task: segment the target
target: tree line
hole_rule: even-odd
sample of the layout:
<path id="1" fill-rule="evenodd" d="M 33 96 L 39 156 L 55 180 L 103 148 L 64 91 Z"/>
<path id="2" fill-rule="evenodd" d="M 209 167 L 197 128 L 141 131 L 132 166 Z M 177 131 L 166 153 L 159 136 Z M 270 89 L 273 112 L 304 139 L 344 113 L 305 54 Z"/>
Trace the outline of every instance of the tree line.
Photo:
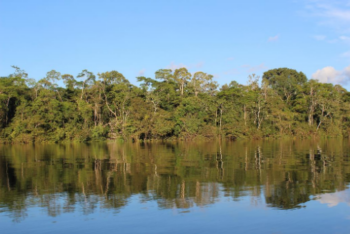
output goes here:
<path id="1" fill-rule="evenodd" d="M 185 67 L 174 70 L 162 69 L 155 72 L 154 78 L 141 76 L 136 78 L 140 86 L 133 85 L 118 71 L 112 71 L 95 74 L 85 69 L 75 77 L 69 74 L 62 74 L 54 70 L 49 71 L 43 79 L 38 80 L 30 79 L 25 71 L 13 65 L 14 73 L 0 79 L 0 136 L 2 142 L 30 142 L 51 141 L 55 142 L 69 140 L 82 141 L 112 139 L 152 140 L 210 138 L 220 137 L 225 138 L 260 138 L 290 136 L 303 138 L 324 136 L 335 137 L 348 137 L 350 129 L 350 93 L 340 85 L 326 84 L 308 78 L 301 72 L 287 68 L 273 69 L 265 72 L 261 78 L 253 74 L 249 76 L 247 84 L 243 85 L 233 81 L 220 87 L 211 75 L 201 71 L 191 74 Z"/>

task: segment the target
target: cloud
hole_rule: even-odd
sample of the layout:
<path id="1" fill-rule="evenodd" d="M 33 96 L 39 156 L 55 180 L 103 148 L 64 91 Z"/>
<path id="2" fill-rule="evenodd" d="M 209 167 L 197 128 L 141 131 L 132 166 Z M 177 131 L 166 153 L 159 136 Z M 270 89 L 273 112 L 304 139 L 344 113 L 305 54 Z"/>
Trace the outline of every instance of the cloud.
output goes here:
<path id="1" fill-rule="evenodd" d="M 332 39 L 328 39 L 327 36 L 323 35 L 315 35 L 312 37 L 316 40 L 321 41 L 325 41 L 331 44 L 337 43 L 337 42 L 341 41 L 346 42 L 350 42 L 350 37 L 344 36 L 340 36 Z"/>
<path id="2" fill-rule="evenodd" d="M 144 76 L 145 70 L 146 69 L 142 69 L 138 72 L 138 76 Z"/>
<path id="3" fill-rule="evenodd" d="M 338 41 L 338 39 L 334 39 L 326 41 L 331 44 L 337 43 Z"/>
<path id="4" fill-rule="evenodd" d="M 350 51 L 348 51 L 343 53 L 342 52 L 341 57 L 347 58 L 350 58 Z"/>
<path id="5" fill-rule="evenodd" d="M 242 68 L 246 68 L 247 72 L 249 73 L 253 73 L 258 71 L 265 70 L 268 68 L 264 63 L 259 64 L 261 65 L 254 66 L 248 65 L 246 64 L 241 66 Z"/>
<path id="6" fill-rule="evenodd" d="M 268 68 L 264 63 L 260 63 L 262 64 L 255 66 L 247 64 L 241 65 L 240 67 L 236 68 L 231 68 L 231 69 L 216 73 L 213 74 L 214 77 L 218 79 L 226 76 L 241 74 L 252 73 L 256 73 L 260 71 L 268 69 Z"/>
<path id="7" fill-rule="evenodd" d="M 312 76 L 312 79 L 318 80 L 319 82 L 324 83 L 347 84 L 350 80 L 350 64 L 349 66 L 340 71 L 336 70 L 334 67 L 328 66 L 316 71 Z"/>
<path id="8" fill-rule="evenodd" d="M 348 51 L 340 54 L 340 58 L 350 58 L 350 53 L 349 49 L 350 43 L 350 0 L 304 0 L 306 3 L 306 12 L 307 16 L 311 16 L 317 20 L 319 25 L 327 27 L 331 33 L 326 37 L 323 35 L 316 35 L 313 37 L 317 40 L 326 42 L 332 44 L 338 43 L 346 46 L 345 51 Z M 348 77 L 345 76 L 343 71 L 337 71 L 331 67 L 326 67 L 316 72 L 314 75 L 318 79 L 323 82 L 327 82 L 344 84 L 348 82 Z"/>
<path id="9" fill-rule="evenodd" d="M 268 42 L 274 42 L 278 41 L 280 36 L 278 35 L 271 37 L 268 38 Z"/>
<path id="10" fill-rule="evenodd" d="M 350 205 L 350 198 L 348 193 L 343 191 L 342 192 L 332 193 L 323 194 L 318 196 L 317 199 L 321 204 L 327 204 L 329 208 L 330 207 L 334 207 L 338 205 L 340 203 L 345 203 L 349 205 Z"/>
<path id="11" fill-rule="evenodd" d="M 327 25 L 332 27 L 338 31 L 345 32 L 350 32 L 350 6 L 349 1 L 340 1 L 318 0 L 307 0 L 307 6 L 306 4 L 307 14 L 316 17 L 320 19 L 319 23 L 323 25 Z"/>
<path id="12" fill-rule="evenodd" d="M 189 67 L 191 68 L 199 68 L 203 67 L 204 63 L 205 62 L 199 62 L 197 63 L 192 66 Z"/>
<path id="13" fill-rule="evenodd" d="M 350 77 L 350 66 L 346 67 L 343 71 L 344 75 L 349 79 Z"/>
<path id="14" fill-rule="evenodd" d="M 350 37 L 346 36 L 340 36 L 340 38 L 339 36 L 340 40 L 346 41 L 350 40 Z"/>
<path id="15" fill-rule="evenodd" d="M 215 73 L 214 75 L 213 73 L 214 78 L 219 79 L 217 78 L 221 78 L 221 75 L 219 73 Z"/>
<path id="16" fill-rule="evenodd" d="M 343 36 L 345 35 L 339 37 L 340 41 L 341 41 L 349 45 L 350 45 L 350 36 Z"/>
<path id="17" fill-rule="evenodd" d="M 230 61 L 235 59 L 233 58 L 235 57 L 230 57 L 226 59 Z"/>
<path id="18" fill-rule="evenodd" d="M 326 36 L 324 35 L 314 35 L 313 38 L 319 41 L 322 41 L 326 39 Z"/>
<path id="19" fill-rule="evenodd" d="M 327 17 L 332 18 L 336 20 L 346 22 L 350 22 L 350 10 L 344 9 L 338 9 L 331 6 L 326 6 L 322 8 L 324 9 L 326 14 L 324 15 Z"/>
<path id="20" fill-rule="evenodd" d="M 238 73 L 238 70 L 236 69 L 231 69 L 229 70 L 228 70 L 224 72 L 223 71 L 223 75 L 233 75 Z"/>
<path id="21" fill-rule="evenodd" d="M 187 66 L 181 63 L 177 64 L 176 64 L 173 62 L 172 62 L 167 66 L 165 67 L 168 69 L 175 70 L 180 68 L 184 68 L 182 67 L 187 68 L 188 68 Z"/>
<path id="22" fill-rule="evenodd" d="M 176 64 L 173 62 L 172 62 L 165 68 L 170 69 L 174 71 L 175 70 L 181 68 L 193 69 L 194 68 L 199 68 L 203 67 L 204 63 L 205 62 L 200 61 L 200 62 L 194 64 L 186 65 L 182 63 Z"/>

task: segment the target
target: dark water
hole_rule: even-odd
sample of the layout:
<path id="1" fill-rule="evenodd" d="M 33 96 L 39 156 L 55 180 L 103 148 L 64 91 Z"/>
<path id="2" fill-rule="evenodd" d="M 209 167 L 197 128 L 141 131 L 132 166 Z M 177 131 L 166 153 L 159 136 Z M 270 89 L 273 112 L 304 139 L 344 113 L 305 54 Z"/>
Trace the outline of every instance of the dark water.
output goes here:
<path id="1" fill-rule="evenodd" d="M 348 187 L 350 180 L 350 144 L 348 140 L 300 141 L 282 141 L 273 141 L 180 143 L 126 144 L 108 143 L 53 145 L 32 145 L 0 146 L 0 233 L 7 233 L 192 233 L 350 233 L 350 191 Z"/>

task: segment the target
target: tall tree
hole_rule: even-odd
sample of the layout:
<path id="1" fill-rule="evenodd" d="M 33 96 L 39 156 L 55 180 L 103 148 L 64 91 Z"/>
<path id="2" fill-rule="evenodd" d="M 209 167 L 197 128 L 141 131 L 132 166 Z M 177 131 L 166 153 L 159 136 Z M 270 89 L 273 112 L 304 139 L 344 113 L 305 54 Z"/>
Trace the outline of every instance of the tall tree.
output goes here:
<path id="1" fill-rule="evenodd" d="M 90 85 L 94 83 L 96 78 L 96 76 L 91 72 L 85 69 L 80 73 L 77 76 L 77 78 L 81 78 L 84 80 L 80 82 L 77 83 L 81 86 L 82 92 L 81 90 L 81 95 L 80 99 L 82 99 L 84 94 L 84 90 L 87 85 Z"/>
<path id="2" fill-rule="evenodd" d="M 303 85 L 307 80 L 305 74 L 301 72 L 297 72 L 297 71 L 293 69 L 283 68 L 277 68 L 279 69 L 274 69 L 264 72 L 263 77 L 263 81 L 267 82 L 269 86 L 273 89 L 288 103 L 296 94 L 298 84 L 299 85 Z"/>
<path id="3" fill-rule="evenodd" d="M 198 93 L 205 93 L 214 94 L 218 86 L 216 82 L 214 81 L 213 80 L 213 76 L 206 73 L 199 71 L 201 72 L 196 72 L 193 76 L 193 77 L 191 81 L 191 86 L 193 87 L 196 98 L 198 95 Z"/>
<path id="4" fill-rule="evenodd" d="M 184 94 L 184 90 L 186 85 L 191 78 L 191 72 L 190 74 L 186 68 L 178 68 L 180 69 L 176 69 L 174 73 L 174 78 L 177 83 L 178 83 L 180 91 L 181 96 L 185 95 Z"/>

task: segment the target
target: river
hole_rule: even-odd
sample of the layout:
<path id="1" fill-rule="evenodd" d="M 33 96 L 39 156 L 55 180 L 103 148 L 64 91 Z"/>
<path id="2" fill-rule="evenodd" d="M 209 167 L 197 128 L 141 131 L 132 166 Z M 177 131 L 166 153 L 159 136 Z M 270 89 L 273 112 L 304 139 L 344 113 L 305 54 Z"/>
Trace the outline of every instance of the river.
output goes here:
<path id="1" fill-rule="evenodd" d="M 84 144 L 80 143 L 60 144 L 2 145 L 0 149 L 0 226 L 3 234 L 20 233 L 142 233 L 350 233 L 350 163 L 350 141 L 338 139 L 324 140 L 275 140 L 253 141 L 228 141 L 161 143 L 115 143 L 111 142 Z"/>

